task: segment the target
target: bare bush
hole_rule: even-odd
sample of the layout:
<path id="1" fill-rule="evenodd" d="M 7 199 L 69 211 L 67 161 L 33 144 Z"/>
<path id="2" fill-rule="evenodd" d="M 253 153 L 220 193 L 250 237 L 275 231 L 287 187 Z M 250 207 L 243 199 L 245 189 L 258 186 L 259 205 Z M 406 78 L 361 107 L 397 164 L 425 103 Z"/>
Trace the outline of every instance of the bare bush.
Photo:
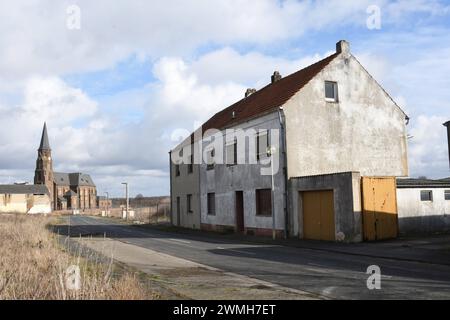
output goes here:
<path id="1" fill-rule="evenodd" d="M 118 276 L 113 276 L 113 264 L 112 259 L 108 262 L 90 258 L 86 259 L 80 251 L 76 254 L 69 254 L 59 243 L 57 237 L 46 227 L 52 218 L 40 216 L 8 215 L 0 215 L 0 299 L 146 299 L 146 293 L 136 277 L 129 273 Z M 67 270 L 68 266 L 78 266 L 80 273 L 80 288 L 76 290 L 67 285 Z"/>

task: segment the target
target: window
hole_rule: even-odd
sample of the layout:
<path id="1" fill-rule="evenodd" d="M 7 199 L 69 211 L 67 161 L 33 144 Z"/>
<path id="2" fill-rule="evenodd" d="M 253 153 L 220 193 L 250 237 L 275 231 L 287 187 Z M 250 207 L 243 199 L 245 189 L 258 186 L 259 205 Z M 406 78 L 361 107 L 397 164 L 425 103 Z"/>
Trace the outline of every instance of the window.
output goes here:
<path id="1" fill-rule="evenodd" d="M 421 189 L 420 194 L 421 201 L 433 201 L 432 192 L 431 190 L 422 190 Z"/>
<path id="2" fill-rule="evenodd" d="M 192 213 L 193 212 L 192 207 L 192 194 L 188 194 L 187 197 L 187 209 L 188 213 Z"/>
<path id="3" fill-rule="evenodd" d="M 338 100 L 338 90 L 337 83 L 335 82 L 329 81 L 325 81 L 325 97 L 327 101 L 337 102 Z"/>
<path id="4" fill-rule="evenodd" d="M 180 176 L 180 166 L 181 165 L 177 164 L 175 166 L 175 174 L 176 176 Z"/>
<path id="5" fill-rule="evenodd" d="M 261 216 L 271 216 L 272 214 L 272 194 L 271 189 L 257 189 L 256 192 L 256 215 Z"/>
<path id="6" fill-rule="evenodd" d="M 208 193 L 207 196 L 207 214 L 210 215 L 215 215 L 215 193 Z"/>
<path id="7" fill-rule="evenodd" d="M 235 139 L 233 143 L 226 146 L 226 164 L 230 166 L 232 166 L 237 164 L 237 139 Z"/>
<path id="8" fill-rule="evenodd" d="M 450 190 L 445 190 L 444 192 L 444 196 L 445 200 L 450 200 Z"/>
<path id="9" fill-rule="evenodd" d="M 257 152 L 256 156 L 257 160 L 265 156 L 268 156 L 268 150 L 270 149 L 268 137 L 268 130 L 264 130 L 266 131 L 259 132 L 257 135 L 256 140 L 256 146 Z"/>
<path id="10" fill-rule="evenodd" d="M 193 166 L 194 158 L 193 154 L 191 154 L 190 159 L 190 163 L 188 165 L 188 173 L 193 173 Z"/>
<path id="11" fill-rule="evenodd" d="M 214 169 L 214 162 L 215 150 L 213 149 L 209 151 L 207 157 L 207 170 L 211 170 Z"/>

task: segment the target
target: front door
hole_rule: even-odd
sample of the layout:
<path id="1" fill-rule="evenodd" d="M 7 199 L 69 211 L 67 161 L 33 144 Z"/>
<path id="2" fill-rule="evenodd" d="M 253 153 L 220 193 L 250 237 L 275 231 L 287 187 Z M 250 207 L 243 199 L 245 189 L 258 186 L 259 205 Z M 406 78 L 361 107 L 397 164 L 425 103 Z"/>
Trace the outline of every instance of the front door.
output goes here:
<path id="1" fill-rule="evenodd" d="M 244 232 L 244 216 L 243 197 L 243 191 L 236 191 L 235 196 L 235 201 L 236 209 L 235 207 L 236 215 L 236 231 L 241 233 Z"/>

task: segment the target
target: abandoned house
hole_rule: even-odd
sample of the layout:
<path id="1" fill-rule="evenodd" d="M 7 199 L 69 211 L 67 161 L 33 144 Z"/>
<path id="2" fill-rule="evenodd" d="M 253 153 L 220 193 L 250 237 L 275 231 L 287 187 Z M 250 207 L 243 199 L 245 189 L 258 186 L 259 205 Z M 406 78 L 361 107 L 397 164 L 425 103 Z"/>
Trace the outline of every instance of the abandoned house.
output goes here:
<path id="1" fill-rule="evenodd" d="M 407 157 L 406 126 L 408 117 L 389 95 L 350 52 L 350 44 L 345 41 L 338 41 L 335 53 L 284 78 L 277 71 L 272 75 L 270 83 L 260 90 L 248 89 L 242 99 L 214 115 L 189 137 L 170 151 L 170 181 L 172 213 L 171 220 L 174 225 L 191 228 L 283 237 L 352 242 L 393 237 L 397 236 L 396 177 L 408 176 Z M 245 132 L 245 139 L 229 139 L 226 131 Z M 218 148 L 215 142 L 222 134 L 222 146 Z"/>
<path id="2" fill-rule="evenodd" d="M 0 185 L 0 212 L 11 213 L 47 214 L 51 212 L 51 203 L 48 188 L 44 185 L 13 184 L 15 185 Z"/>
<path id="3" fill-rule="evenodd" d="M 40 145 L 38 151 L 38 157 L 36 161 L 36 166 L 34 180 L 35 185 L 46 185 L 49 190 L 52 208 L 54 210 L 79 209 L 89 209 L 96 208 L 97 204 L 97 192 L 96 187 L 90 175 L 82 173 L 61 173 L 53 171 L 53 163 L 51 150 L 48 137 L 46 124 L 44 124 Z"/>

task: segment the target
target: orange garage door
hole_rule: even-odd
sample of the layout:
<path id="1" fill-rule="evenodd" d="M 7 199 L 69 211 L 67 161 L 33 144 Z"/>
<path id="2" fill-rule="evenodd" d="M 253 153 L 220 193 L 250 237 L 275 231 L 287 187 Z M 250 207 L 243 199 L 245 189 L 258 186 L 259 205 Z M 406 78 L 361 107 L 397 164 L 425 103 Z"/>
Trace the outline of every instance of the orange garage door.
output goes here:
<path id="1" fill-rule="evenodd" d="M 301 192 L 300 196 L 303 198 L 303 224 L 304 238 L 306 239 L 321 240 L 335 240 L 335 227 L 334 214 L 333 195 L 333 191 L 325 191 L 315 191 Z"/>

